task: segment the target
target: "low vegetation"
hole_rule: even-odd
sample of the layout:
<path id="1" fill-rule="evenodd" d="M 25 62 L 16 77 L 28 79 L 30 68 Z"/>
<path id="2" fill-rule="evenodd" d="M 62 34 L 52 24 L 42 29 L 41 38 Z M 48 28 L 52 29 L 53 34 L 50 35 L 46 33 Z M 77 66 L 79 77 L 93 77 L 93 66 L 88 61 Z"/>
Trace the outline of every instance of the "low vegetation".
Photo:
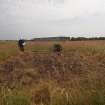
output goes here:
<path id="1" fill-rule="evenodd" d="M 9 56 L 2 56 L 0 65 L 0 105 L 55 105 L 105 105 L 105 50 L 104 41 L 88 41 L 74 42 L 70 42 L 66 41 L 68 42 L 59 42 L 60 45 L 62 45 L 62 56 L 56 55 L 56 54 L 52 52 L 52 48 L 55 43 L 58 43 L 56 42 L 28 42 L 24 53 L 20 52 L 17 47 L 16 42 L 7 42 L 6 41 L 4 45 L 0 44 L 2 50 L 0 50 L 0 54 L 2 54 L 6 53 Z"/>

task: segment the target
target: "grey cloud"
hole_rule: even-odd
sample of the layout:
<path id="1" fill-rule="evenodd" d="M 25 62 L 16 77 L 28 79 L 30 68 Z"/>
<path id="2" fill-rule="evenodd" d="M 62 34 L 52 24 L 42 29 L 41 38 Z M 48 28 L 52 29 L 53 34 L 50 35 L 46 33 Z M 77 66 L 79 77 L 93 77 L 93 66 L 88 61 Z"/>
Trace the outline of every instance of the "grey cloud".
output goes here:
<path id="1" fill-rule="evenodd" d="M 0 0 L 0 39 L 16 39 L 22 36 L 26 38 L 38 37 L 47 36 L 67 35 L 77 35 L 90 36 L 94 34 L 103 35 L 105 34 L 104 27 L 105 29 L 105 7 L 104 9 L 105 4 L 105 0 L 77 0 L 79 1 L 75 0 Z"/>

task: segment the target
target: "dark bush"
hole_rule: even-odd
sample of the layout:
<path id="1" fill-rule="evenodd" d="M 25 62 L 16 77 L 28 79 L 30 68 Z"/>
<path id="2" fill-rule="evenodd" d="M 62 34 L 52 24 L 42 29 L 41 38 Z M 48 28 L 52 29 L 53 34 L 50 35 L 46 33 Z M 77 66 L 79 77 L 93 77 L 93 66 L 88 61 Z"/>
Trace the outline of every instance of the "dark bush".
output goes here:
<path id="1" fill-rule="evenodd" d="M 62 46 L 59 44 L 54 44 L 53 48 L 53 52 L 61 52 L 62 50 Z"/>

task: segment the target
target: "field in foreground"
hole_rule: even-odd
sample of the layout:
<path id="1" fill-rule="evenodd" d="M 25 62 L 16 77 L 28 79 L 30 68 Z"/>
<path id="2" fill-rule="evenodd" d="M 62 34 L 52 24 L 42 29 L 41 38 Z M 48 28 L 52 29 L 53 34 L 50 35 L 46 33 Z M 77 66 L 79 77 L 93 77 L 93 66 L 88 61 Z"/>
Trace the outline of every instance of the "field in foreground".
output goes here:
<path id="1" fill-rule="evenodd" d="M 8 42 L 2 41 L 4 42 L 0 42 L 0 105 L 55 105 L 105 105 L 105 41 L 84 41 L 64 42 L 28 42 L 26 47 L 26 51 L 23 53 L 19 52 L 16 42 Z M 52 49 L 51 49 L 54 43 L 60 43 L 63 47 L 63 49 L 62 56 L 57 56 L 56 54 L 52 53 Z"/>

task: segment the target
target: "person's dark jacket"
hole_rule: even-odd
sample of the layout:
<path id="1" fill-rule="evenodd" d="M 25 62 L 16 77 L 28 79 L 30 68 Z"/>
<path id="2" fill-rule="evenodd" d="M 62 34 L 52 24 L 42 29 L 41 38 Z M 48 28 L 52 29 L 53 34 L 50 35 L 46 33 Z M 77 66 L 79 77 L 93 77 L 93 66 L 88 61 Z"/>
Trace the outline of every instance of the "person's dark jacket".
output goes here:
<path id="1" fill-rule="evenodd" d="M 24 46 L 25 40 L 21 39 L 18 41 L 18 45 L 21 51 L 24 51 Z"/>

